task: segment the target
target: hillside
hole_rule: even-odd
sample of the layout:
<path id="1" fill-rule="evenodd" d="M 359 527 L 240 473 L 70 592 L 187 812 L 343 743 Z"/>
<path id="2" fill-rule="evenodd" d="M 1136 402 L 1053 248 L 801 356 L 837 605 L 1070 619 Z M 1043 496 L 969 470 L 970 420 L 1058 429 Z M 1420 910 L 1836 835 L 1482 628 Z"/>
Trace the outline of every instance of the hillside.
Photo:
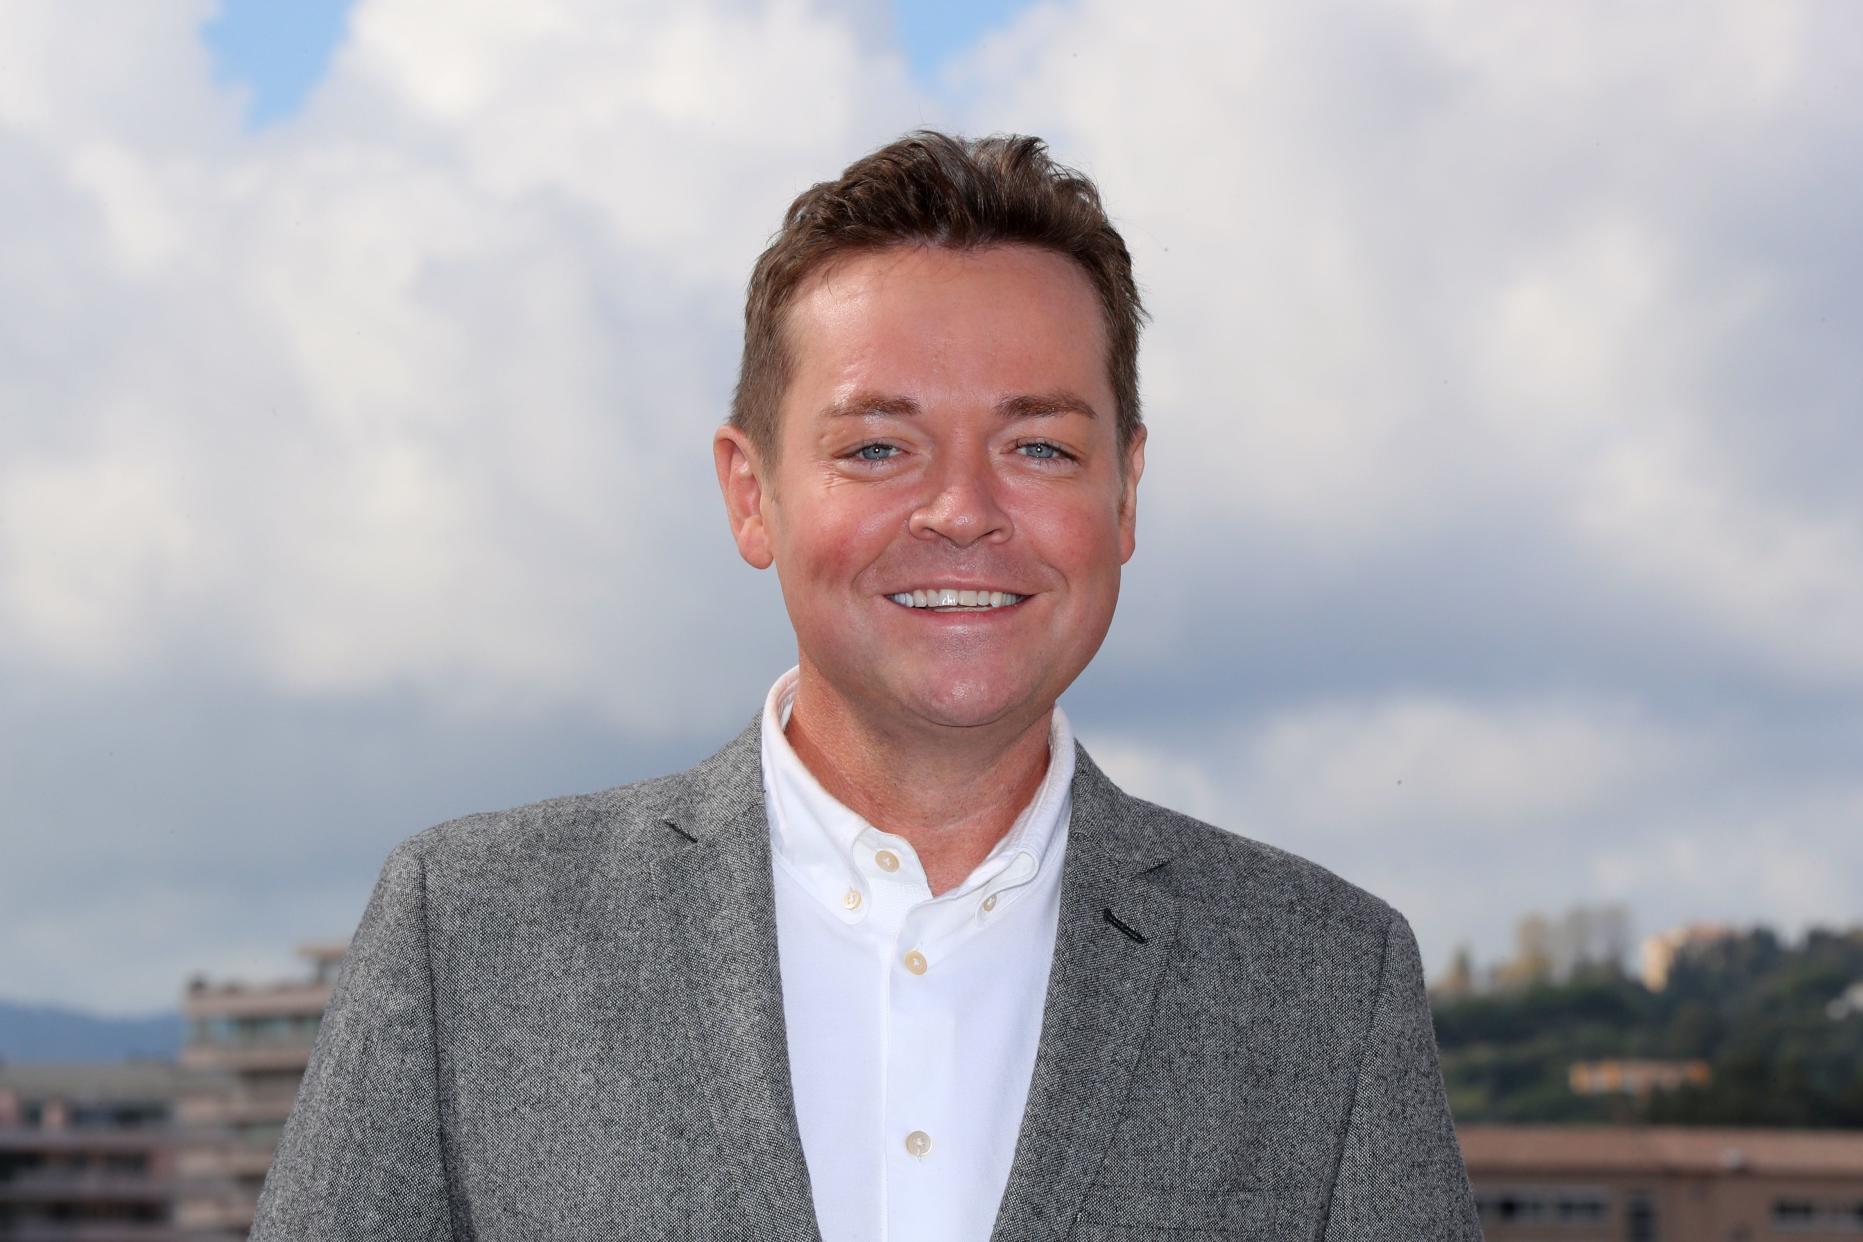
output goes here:
<path id="1" fill-rule="evenodd" d="M 183 1029 L 180 1014 L 168 1013 L 136 1018 L 111 1018 L 66 1008 L 26 1005 L 0 999 L 0 1061 L 13 1062 L 43 1061 L 115 1061 L 133 1057 L 168 1059 L 176 1057 L 182 1042 Z"/>
<path id="2" fill-rule="evenodd" d="M 1740 933 L 1678 954 L 1665 987 L 1656 992 L 1612 967 L 1585 967 L 1565 981 L 1495 992 L 1434 999 L 1437 1033 L 1452 1108 L 1458 1121 L 1645 1121 L 1662 1123 L 1863 1128 L 1863 989 L 1850 990 L 1863 978 L 1863 927 L 1841 932 L 1813 930 L 1799 946 L 1784 945 L 1769 929 Z M 1651 1092 L 1646 1096 L 1576 1094 L 1567 1083 L 1572 1062 L 1606 1058 L 1707 1062 L 1708 1083 Z"/>

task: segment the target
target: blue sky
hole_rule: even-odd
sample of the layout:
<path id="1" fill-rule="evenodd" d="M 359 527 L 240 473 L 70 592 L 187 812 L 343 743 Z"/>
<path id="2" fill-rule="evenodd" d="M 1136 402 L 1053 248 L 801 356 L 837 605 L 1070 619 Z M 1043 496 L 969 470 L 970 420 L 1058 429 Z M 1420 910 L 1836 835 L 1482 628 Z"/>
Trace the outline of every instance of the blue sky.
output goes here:
<path id="1" fill-rule="evenodd" d="M 293 115 L 322 76 L 343 34 L 345 21 L 356 0 L 293 0 L 285 5 L 269 0 L 222 0 L 217 14 L 201 26 L 202 38 L 212 54 L 217 79 L 250 90 L 247 123 L 258 128 Z M 935 84 L 939 68 L 989 32 L 1008 25 L 1029 0 L 891 0 L 894 35 L 914 73 L 927 85 Z"/>
<path id="2" fill-rule="evenodd" d="M 1461 943 L 1494 960 L 1524 912 L 1623 901 L 1643 934 L 1691 921 L 1855 924 L 1863 909 L 1863 381 L 1851 343 L 1863 337 L 1861 7 L 1800 1 L 1662 10 L 1510 0 L 1397 0 L 1376 6 L 1068 4 L 886 7 L 777 0 L 544 0 L 455 8 L 414 0 L 253 5 L 121 3 L 107 23 L 62 0 L 0 5 L 0 238 L 0 337 L 0 944 L 0 997 L 135 1012 L 170 1006 L 190 974 L 261 978 L 292 970 L 291 945 L 347 935 L 394 843 L 450 816 L 638 779 L 694 763 L 741 729 L 795 653 L 775 581 L 737 561 L 719 513 L 708 443 L 735 376 L 745 273 L 796 192 L 913 126 L 1036 133 L 1094 177 L 1128 242 L 1151 315 L 1140 358 L 1149 439 L 1136 552 L 1106 646 L 1064 702 L 1086 748 L 1126 789 L 1321 862 L 1404 910 L 1433 969 Z"/>
<path id="3" fill-rule="evenodd" d="M 252 92 L 248 122 L 260 126 L 294 114 L 322 76 L 340 40 L 353 0 L 299 0 L 283 5 L 262 0 L 223 0 L 219 13 L 201 26 L 201 36 L 213 55 L 217 80 L 238 84 Z"/>

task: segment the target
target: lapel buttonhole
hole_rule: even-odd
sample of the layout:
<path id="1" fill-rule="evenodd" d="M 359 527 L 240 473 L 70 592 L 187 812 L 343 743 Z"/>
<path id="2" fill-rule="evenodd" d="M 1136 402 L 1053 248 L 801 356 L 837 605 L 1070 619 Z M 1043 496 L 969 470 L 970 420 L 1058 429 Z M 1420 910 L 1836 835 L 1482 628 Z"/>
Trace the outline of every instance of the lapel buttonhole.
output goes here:
<path id="1" fill-rule="evenodd" d="M 1147 942 L 1147 937 L 1119 919 L 1110 908 L 1104 908 L 1103 913 L 1104 920 L 1136 943 L 1143 944 Z"/>

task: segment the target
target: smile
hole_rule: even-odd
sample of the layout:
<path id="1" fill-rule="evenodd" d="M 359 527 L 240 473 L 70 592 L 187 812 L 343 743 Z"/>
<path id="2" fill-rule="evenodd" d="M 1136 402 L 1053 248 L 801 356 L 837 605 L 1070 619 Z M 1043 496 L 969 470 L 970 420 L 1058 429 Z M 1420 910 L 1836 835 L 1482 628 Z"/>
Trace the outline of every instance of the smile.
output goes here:
<path id="1" fill-rule="evenodd" d="M 1022 602 L 1028 596 L 1000 591 L 943 588 L 931 588 L 893 594 L 885 597 L 904 607 L 938 609 L 965 609 L 979 611 L 1010 606 Z"/>

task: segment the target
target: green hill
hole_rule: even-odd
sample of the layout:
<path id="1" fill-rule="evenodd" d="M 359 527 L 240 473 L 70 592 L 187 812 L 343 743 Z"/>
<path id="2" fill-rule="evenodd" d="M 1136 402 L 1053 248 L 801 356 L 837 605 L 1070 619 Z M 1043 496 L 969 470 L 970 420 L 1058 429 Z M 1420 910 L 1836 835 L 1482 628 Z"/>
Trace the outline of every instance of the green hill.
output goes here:
<path id="1" fill-rule="evenodd" d="M 113 1061 L 131 1058 L 174 1059 L 182 1045 L 183 1023 L 180 1013 L 162 1013 L 136 1018 L 106 1017 L 63 1007 L 17 1003 L 0 999 L 0 1063 Z"/>
<path id="2" fill-rule="evenodd" d="M 1581 968 L 1565 981 L 1537 983 L 1514 990 L 1435 997 L 1436 1030 L 1451 1106 L 1458 1121 L 1646 1121 L 1659 1123 L 1863 1128 L 1863 995 L 1845 993 L 1863 978 L 1863 927 L 1840 932 L 1815 930 L 1794 947 L 1764 928 L 1689 947 L 1677 955 L 1664 989 L 1652 991 L 1614 966 Z M 1606 1059 L 1705 1060 L 1711 1073 L 1708 1083 L 1634 1095 L 1578 1095 L 1567 1083 L 1573 1061 Z"/>

